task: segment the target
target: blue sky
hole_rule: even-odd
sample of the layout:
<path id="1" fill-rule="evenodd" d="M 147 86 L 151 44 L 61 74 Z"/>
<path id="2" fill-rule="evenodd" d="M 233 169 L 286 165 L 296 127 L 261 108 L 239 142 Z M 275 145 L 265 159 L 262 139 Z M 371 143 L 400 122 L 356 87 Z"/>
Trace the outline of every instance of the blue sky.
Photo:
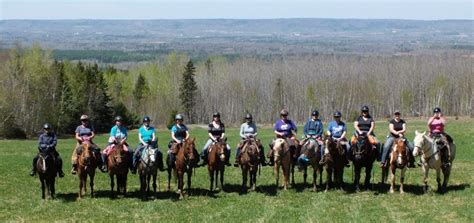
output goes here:
<path id="1" fill-rule="evenodd" d="M 185 19 L 208 18 L 256 19 L 269 18 L 323 18 L 400 19 L 434 20 L 443 19 L 473 19 L 474 6 L 472 0 L 234 0 L 148 0 L 0 0 L 0 19 Z"/>

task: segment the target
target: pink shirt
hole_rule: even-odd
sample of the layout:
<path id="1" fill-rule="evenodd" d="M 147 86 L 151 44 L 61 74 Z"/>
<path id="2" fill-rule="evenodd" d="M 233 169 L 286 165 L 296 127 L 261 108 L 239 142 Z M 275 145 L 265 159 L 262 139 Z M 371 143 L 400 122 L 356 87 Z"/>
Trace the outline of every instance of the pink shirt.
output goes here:
<path id="1" fill-rule="evenodd" d="M 443 133 L 444 131 L 444 124 L 442 120 L 440 119 L 433 119 L 433 120 L 429 126 L 430 132 L 433 133 Z"/>

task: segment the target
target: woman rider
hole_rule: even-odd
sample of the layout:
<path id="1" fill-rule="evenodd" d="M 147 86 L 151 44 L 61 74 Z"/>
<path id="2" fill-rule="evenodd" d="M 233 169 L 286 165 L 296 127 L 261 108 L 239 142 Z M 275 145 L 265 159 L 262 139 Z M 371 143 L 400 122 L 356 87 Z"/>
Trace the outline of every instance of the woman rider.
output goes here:
<path id="1" fill-rule="evenodd" d="M 143 121 L 143 125 L 140 127 L 138 132 L 139 144 L 138 144 L 133 157 L 133 167 L 131 172 L 135 175 L 137 169 L 138 161 L 140 161 L 140 157 L 143 150 L 144 149 L 149 145 L 153 148 L 156 149 L 157 147 L 157 139 L 155 131 L 155 128 L 151 126 L 150 125 L 151 120 L 149 116 L 144 116 Z M 158 150 L 157 149 L 156 152 L 155 157 L 157 162 L 157 166 L 160 171 L 163 171 L 163 166 L 162 153 Z"/>
<path id="2" fill-rule="evenodd" d="M 56 151 L 57 139 L 56 134 L 52 131 L 51 126 L 49 123 L 44 123 L 43 128 L 44 132 L 39 136 L 38 147 L 38 151 L 41 153 L 45 153 L 50 154 L 56 158 L 54 159 L 56 162 L 55 164 L 58 171 L 58 174 L 60 178 L 64 177 L 64 173 L 62 169 L 62 160 L 59 153 Z M 38 154 L 34 157 L 33 162 L 32 169 L 30 173 L 30 176 L 34 176 L 36 173 L 36 164 L 38 160 L 39 157 Z"/>
<path id="3" fill-rule="evenodd" d="M 208 128 L 208 134 L 209 138 L 203 149 L 202 154 L 201 152 L 201 157 L 203 161 L 199 166 L 203 166 L 207 164 L 208 160 L 208 148 L 213 142 L 217 142 L 221 139 L 225 139 L 225 128 L 224 123 L 221 122 L 220 117 L 220 113 L 218 112 L 214 112 L 213 115 L 213 121 L 209 123 Z M 226 166 L 230 166 L 229 162 L 229 158 L 231 149 L 229 145 L 227 143 L 226 146 L 225 155 L 226 159 L 225 164 Z"/>
<path id="4" fill-rule="evenodd" d="M 349 167 L 350 147 L 346 137 L 347 129 L 346 125 L 341 119 L 342 114 L 338 111 L 337 111 L 333 113 L 334 120 L 329 123 L 328 125 L 328 129 L 327 134 L 328 132 L 328 137 L 330 137 L 337 142 L 341 142 L 341 143 L 345 148 L 345 156 L 346 158 L 345 163 L 346 167 Z"/>
<path id="5" fill-rule="evenodd" d="M 378 153 L 381 149 L 381 144 L 376 137 L 374 133 L 375 126 L 375 122 L 373 118 L 370 115 L 368 106 L 362 106 L 361 110 L 361 114 L 354 123 L 354 127 L 356 131 L 357 135 L 361 135 L 366 134 L 371 144 L 376 147 Z M 351 141 L 353 145 L 354 144 L 356 143 L 356 138 L 354 134 Z"/>
<path id="6" fill-rule="evenodd" d="M 108 144 L 107 148 L 102 151 L 102 159 L 103 165 L 102 169 L 105 171 L 107 168 L 107 159 L 108 155 L 112 152 L 115 145 L 119 143 L 123 145 L 123 150 L 128 153 L 130 158 L 132 157 L 132 151 L 128 148 L 128 144 L 126 142 L 128 135 L 127 130 L 125 126 L 123 126 L 123 120 L 121 116 L 116 116 L 114 120 L 115 120 L 115 124 L 116 125 L 111 128 L 110 136 L 108 141 L 109 145 Z M 129 165 L 132 170 L 132 163 L 131 161 Z"/>
<path id="7" fill-rule="evenodd" d="M 434 140 L 434 145 L 438 146 L 439 144 L 442 148 L 445 145 L 454 143 L 453 142 L 453 140 L 450 135 L 446 134 L 444 130 L 445 125 L 446 121 L 440 108 L 436 107 L 433 111 L 433 116 L 429 119 L 428 123 L 428 127 L 430 132 L 430 138 L 431 136 Z M 448 149 L 448 153 L 446 158 L 444 159 L 445 164 L 443 165 L 450 165 L 451 156 L 450 152 L 452 152 Z"/>
<path id="8" fill-rule="evenodd" d="M 296 144 L 295 142 L 297 142 L 296 138 L 297 128 L 293 121 L 289 120 L 288 117 L 289 111 L 283 108 L 280 112 L 280 120 L 277 120 L 274 126 L 274 132 L 276 136 L 276 138 L 282 138 L 286 139 L 289 145 L 289 148 L 294 148 Z M 270 147 L 270 148 L 268 156 L 270 160 L 270 165 L 272 166 L 274 165 L 273 150 L 273 146 L 275 138 L 271 140 Z"/>
<path id="9" fill-rule="evenodd" d="M 169 142 L 168 147 L 168 154 L 170 159 L 170 163 L 174 164 L 175 160 L 175 156 L 178 151 L 172 151 L 171 149 L 173 144 L 182 144 L 185 139 L 186 141 L 189 137 L 189 132 L 187 126 L 183 124 L 183 117 L 180 113 L 175 116 L 175 124 L 172 126 L 171 131 L 171 136 L 172 140 Z"/>
<path id="10" fill-rule="evenodd" d="M 405 136 L 406 130 L 406 123 L 401 117 L 400 111 L 396 110 L 394 113 L 394 117 L 389 123 L 389 129 L 390 133 L 387 137 L 386 141 L 384 145 L 381 160 L 381 167 L 382 167 L 386 166 L 386 159 L 395 139 L 399 139 L 400 138 L 404 139 L 406 144 L 409 151 L 408 155 L 409 161 L 409 165 L 407 166 L 412 168 L 415 167 L 414 163 L 413 150 L 413 146 L 408 139 L 407 140 Z"/>
<path id="11" fill-rule="evenodd" d="M 83 152 L 79 150 L 78 150 L 83 142 L 88 141 L 90 144 L 93 150 L 95 155 L 98 162 L 98 166 L 102 168 L 102 160 L 100 157 L 100 150 L 97 145 L 92 142 L 92 141 L 95 136 L 95 131 L 93 126 L 89 124 L 89 120 L 88 116 L 84 114 L 80 117 L 81 125 L 77 126 L 77 127 L 75 131 L 75 138 L 77 142 L 77 144 L 72 154 L 71 160 L 73 168 L 72 167 L 71 174 L 76 174 L 77 172 L 77 162 L 79 155 Z"/>
<path id="12" fill-rule="evenodd" d="M 246 122 L 243 123 L 240 128 L 240 135 L 241 139 L 236 149 L 236 155 L 234 164 L 235 168 L 239 166 L 240 155 L 241 149 L 245 140 L 250 139 L 254 139 L 259 149 L 259 156 L 260 162 L 262 166 L 266 166 L 266 164 L 263 145 L 261 144 L 260 140 L 257 140 L 256 137 L 258 134 L 256 125 L 251 114 L 247 113 L 245 117 Z"/>

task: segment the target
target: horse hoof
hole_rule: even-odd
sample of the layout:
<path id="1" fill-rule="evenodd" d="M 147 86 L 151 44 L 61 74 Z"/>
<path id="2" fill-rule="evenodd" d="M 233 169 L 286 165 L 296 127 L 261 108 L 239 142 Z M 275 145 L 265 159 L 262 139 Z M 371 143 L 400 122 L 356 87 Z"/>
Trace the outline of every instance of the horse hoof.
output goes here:
<path id="1" fill-rule="evenodd" d="M 394 190 L 392 189 L 391 188 L 389 192 L 392 194 L 394 193 Z"/>
<path id="2" fill-rule="evenodd" d="M 404 194 L 406 193 L 402 190 L 401 189 L 400 194 Z"/>

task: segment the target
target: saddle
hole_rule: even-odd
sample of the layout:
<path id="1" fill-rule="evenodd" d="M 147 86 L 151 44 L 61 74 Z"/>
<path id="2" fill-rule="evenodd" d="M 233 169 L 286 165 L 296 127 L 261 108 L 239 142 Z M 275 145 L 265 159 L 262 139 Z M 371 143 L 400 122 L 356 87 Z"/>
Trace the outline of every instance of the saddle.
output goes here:
<path id="1" fill-rule="evenodd" d="M 450 155 L 449 141 L 447 137 L 445 135 L 441 134 L 432 134 L 431 136 L 433 139 L 433 147 L 436 147 L 435 150 L 438 150 L 441 156 L 441 160 L 444 166 L 449 166 L 450 164 Z"/>

